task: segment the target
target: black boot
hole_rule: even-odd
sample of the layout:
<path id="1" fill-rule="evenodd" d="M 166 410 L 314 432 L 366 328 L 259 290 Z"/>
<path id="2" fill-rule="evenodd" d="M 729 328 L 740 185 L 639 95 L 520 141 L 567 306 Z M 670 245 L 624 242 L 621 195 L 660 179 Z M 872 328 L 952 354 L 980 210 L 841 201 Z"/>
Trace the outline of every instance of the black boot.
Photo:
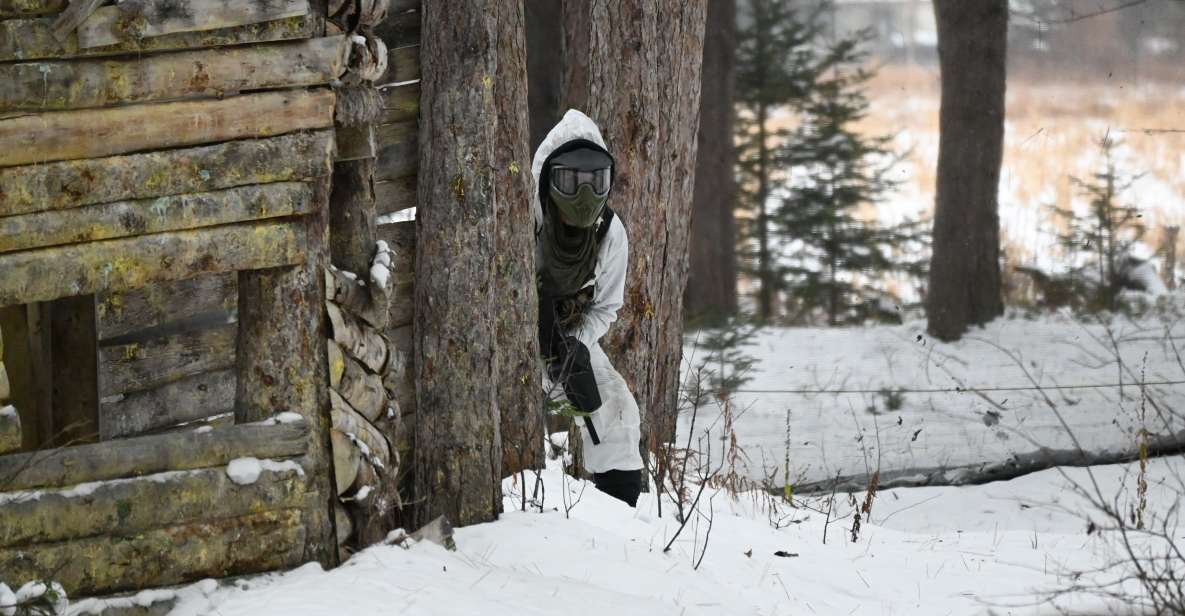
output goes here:
<path id="1" fill-rule="evenodd" d="M 642 486 L 642 469 L 629 471 L 611 470 L 606 472 L 593 474 L 594 483 L 597 489 L 626 503 L 635 508 Z"/>

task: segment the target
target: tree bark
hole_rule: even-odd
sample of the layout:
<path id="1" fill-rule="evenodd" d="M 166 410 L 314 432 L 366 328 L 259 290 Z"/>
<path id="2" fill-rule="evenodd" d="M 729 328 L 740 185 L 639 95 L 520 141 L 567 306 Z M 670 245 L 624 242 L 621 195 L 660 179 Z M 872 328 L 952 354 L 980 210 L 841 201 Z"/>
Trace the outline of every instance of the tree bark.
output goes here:
<path id="1" fill-rule="evenodd" d="M 939 158 L 930 283 L 926 302 L 930 334 L 942 340 L 957 340 L 969 326 L 986 323 L 1003 313 L 999 256 L 998 185 L 1003 152 L 1005 106 L 1008 9 L 1006 0 L 977 1 L 939 0 L 934 3 L 938 30 L 940 67 L 942 75 Z"/>
<path id="2" fill-rule="evenodd" d="M 527 468 L 541 468 L 544 460 L 544 424 L 542 391 L 539 382 L 537 326 L 538 303 L 534 264 L 533 214 L 531 207 L 531 153 L 528 148 L 529 124 L 527 109 L 527 45 L 523 0 L 497 0 L 492 9 L 497 27 L 497 72 L 494 82 L 494 94 L 497 110 L 495 185 L 496 201 L 496 338 L 499 361 L 498 406 L 500 410 L 503 460 L 502 475 L 506 476 Z"/>
<path id="3" fill-rule="evenodd" d="M 497 108 L 494 98 L 498 44 L 492 1 L 465 3 L 428 2 L 422 8 L 422 91 L 419 148 L 415 325 L 417 421 L 413 462 L 416 527 L 444 514 L 457 526 L 495 520 L 501 508 L 501 453 L 499 425 L 495 290 L 497 249 L 495 188 Z"/>
<path id="4" fill-rule="evenodd" d="M 687 282 L 690 221 L 695 166 L 706 0 L 628 0 L 617 3 L 570 3 L 565 6 L 566 97 L 598 123 L 617 162 L 616 183 L 608 204 L 620 215 L 628 231 L 631 252 L 624 306 L 603 344 L 634 393 L 641 409 L 643 446 L 673 437 L 679 381 L 684 288 Z"/>
<path id="5" fill-rule="evenodd" d="M 711 86 L 703 91 L 700 104 L 700 118 L 690 245 L 690 267 L 684 301 L 688 319 L 714 319 L 735 313 L 737 309 L 734 207 L 736 194 L 735 179 L 736 158 L 733 135 L 736 29 L 736 0 L 707 0 L 707 22 L 713 26 L 705 31 L 703 61 L 703 82 Z"/>

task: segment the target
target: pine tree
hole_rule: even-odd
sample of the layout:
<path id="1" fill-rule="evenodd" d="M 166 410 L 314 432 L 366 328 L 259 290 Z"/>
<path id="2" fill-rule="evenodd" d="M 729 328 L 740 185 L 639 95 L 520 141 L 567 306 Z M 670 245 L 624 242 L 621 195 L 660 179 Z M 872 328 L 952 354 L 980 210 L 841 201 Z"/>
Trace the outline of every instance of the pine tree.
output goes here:
<path id="1" fill-rule="evenodd" d="M 887 177 L 895 158 L 888 148 L 892 136 L 865 137 L 854 126 L 867 115 L 869 103 L 862 90 L 874 74 L 864 68 L 866 54 L 859 50 L 868 35 L 860 34 L 831 44 L 816 65 L 828 69 L 818 77 L 800 107 L 800 123 L 784 147 L 783 158 L 792 171 L 787 194 L 773 215 L 774 228 L 779 237 L 778 276 L 787 291 L 787 308 L 791 321 L 814 322 L 824 316 L 829 325 L 860 323 L 879 314 L 881 300 L 888 299 L 899 305 L 897 297 L 882 288 L 887 274 L 894 273 L 924 276 L 924 261 L 904 259 L 894 250 L 910 243 L 914 249 L 904 254 L 917 254 L 927 241 L 918 224 L 911 221 L 890 229 L 858 217 L 859 207 L 875 204 L 898 184 Z"/>
<path id="2" fill-rule="evenodd" d="M 793 106 L 806 97 L 822 69 L 812 47 L 820 29 L 819 10 L 806 15 L 794 8 L 795 3 L 788 0 L 743 0 L 738 18 L 736 75 L 736 121 L 738 173 L 738 208 L 745 216 L 738 224 L 738 270 L 758 281 L 757 317 L 766 322 L 774 314 L 774 299 L 778 284 L 773 267 L 768 206 L 775 187 L 784 182 L 786 163 L 781 146 L 790 136 L 789 130 L 771 126 L 772 116 Z"/>
<path id="3" fill-rule="evenodd" d="M 1100 140 L 1099 147 L 1103 157 L 1102 168 L 1086 180 L 1071 176 L 1071 181 L 1089 201 L 1089 210 L 1083 215 L 1070 208 L 1053 208 L 1056 215 L 1064 221 L 1067 231 L 1058 234 L 1059 243 L 1073 264 L 1070 276 L 1090 294 L 1087 307 L 1092 310 L 1113 309 L 1122 283 L 1128 257 L 1134 244 L 1143 237 L 1145 230 L 1138 208 L 1120 203 L 1121 195 L 1140 177 L 1125 174 L 1119 167 L 1115 155 L 1116 142 L 1108 135 Z"/>

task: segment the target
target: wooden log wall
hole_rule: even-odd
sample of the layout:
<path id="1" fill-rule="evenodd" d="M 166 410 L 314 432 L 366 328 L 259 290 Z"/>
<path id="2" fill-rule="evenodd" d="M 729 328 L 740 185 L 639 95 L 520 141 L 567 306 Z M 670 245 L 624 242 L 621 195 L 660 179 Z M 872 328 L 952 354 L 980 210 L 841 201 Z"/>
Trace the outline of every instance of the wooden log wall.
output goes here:
<path id="1" fill-rule="evenodd" d="M 74 598 L 284 567 L 311 560 L 336 563 L 327 359 L 314 351 L 323 347 L 323 279 L 318 273 L 327 259 L 326 214 L 336 137 L 332 126 L 336 96 L 330 86 L 344 75 L 352 41 L 343 33 L 326 33 L 325 3 L 317 0 L 126 0 L 117 4 L 90 0 L 0 0 L 0 171 L 0 511 L 0 575 L 9 585 L 53 575 Z M 243 327 L 254 337 L 248 357 L 237 351 Z M 351 397 L 365 397 L 368 384 L 352 379 Z M 306 382 L 291 384 L 271 371 L 301 374 Z M 246 482 L 235 465 L 260 469 Z M 24 369 L 7 379 L 14 357 Z M 283 422 L 262 419 L 285 410 Z M 304 343 L 308 353 L 290 352 Z"/>

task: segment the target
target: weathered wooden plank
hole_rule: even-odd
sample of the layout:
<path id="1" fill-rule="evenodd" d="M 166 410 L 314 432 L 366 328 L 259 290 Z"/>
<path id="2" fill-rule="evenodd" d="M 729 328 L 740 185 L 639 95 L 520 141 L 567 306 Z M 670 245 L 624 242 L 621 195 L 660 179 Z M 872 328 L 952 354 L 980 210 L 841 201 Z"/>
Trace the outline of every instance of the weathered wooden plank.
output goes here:
<path id="1" fill-rule="evenodd" d="M 233 369 L 226 368 L 192 375 L 149 390 L 128 393 L 100 403 L 100 438 L 104 440 L 131 436 L 212 416 L 234 412 L 235 376 Z M 233 366 L 232 355 L 226 363 Z"/>
<path id="2" fill-rule="evenodd" d="M 387 330 L 386 335 L 389 342 L 389 353 L 388 370 L 383 377 L 385 389 L 391 394 L 391 401 L 401 417 L 415 412 L 416 406 L 414 376 L 415 369 L 412 361 L 414 349 L 413 327 L 409 324 L 398 328 Z"/>
<path id="3" fill-rule="evenodd" d="M 302 562 L 302 552 L 307 535 L 304 512 L 296 508 L 254 513 L 235 518 L 210 520 L 153 530 L 127 537 L 101 536 L 73 541 L 0 549 L 0 569 L 14 579 L 53 579 L 60 582 L 71 596 L 85 596 L 178 584 L 209 577 L 221 577 L 290 567 Z"/>
<path id="4" fill-rule="evenodd" d="M 359 471 L 359 467 L 362 462 L 361 450 L 356 446 L 350 438 L 334 428 L 331 432 L 331 448 L 337 496 L 343 495 L 352 486 Z"/>
<path id="5" fill-rule="evenodd" d="M 0 168 L 0 217 L 119 201 L 211 191 L 251 184 L 300 180 L 330 175 L 334 134 L 331 129 L 312 132 L 299 132 L 263 139 L 248 139 L 203 146 L 127 155 Z"/>
<path id="6" fill-rule="evenodd" d="M 343 354 L 344 371 L 337 391 L 349 404 L 369 421 L 373 422 L 380 418 L 386 411 L 387 405 L 387 398 L 382 377 L 365 369 L 360 363 L 347 354 Z"/>
<path id="7" fill-rule="evenodd" d="M 371 372 L 383 373 L 387 357 L 386 344 L 376 330 L 361 320 L 343 311 L 336 305 L 328 303 L 325 308 L 328 313 L 333 339 L 339 343 L 343 350 L 366 366 Z"/>
<path id="8" fill-rule="evenodd" d="M 267 465 L 253 484 L 239 485 L 228 476 L 228 467 L 222 466 L 204 469 L 169 472 L 58 489 L 0 493 L 0 546 L 7 547 L 85 538 L 97 535 L 131 536 L 151 529 L 203 520 L 236 517 L 259 511 L 301 507 L 306 496 L 304 473 L 297 460 Z"/>
<path id="9" fill-rule="evenodd" d="M 383 40 L 389 48 L 413 46 L 420 43 L 421 16 L 419 11 L 400 11 L 390 10 L 386 19 L 374 27 L 375 34 Z"/>
<path id="10" fill-rule="evenodd" d="M 401 211 L 415 207 L 417 203 L 417 175 L 409 175 L 401 178 L 376 182 L 375 186 L 376 204 L 376 211 L 379 216 Z"/>
<path id="11" fill-rule="evenodd" d="M 22 449 L 29 450 L 40 449 L 49 433 L 48 414 L 44 416 L 39 412 L 36 397 L 38 393 L 35 386 L 34 369 L 36 367 L 31 359 L 30 325 L 28 315 L 31 306 L 19 305 L 0 306 L 0 329 L 5 337 L 5 344 L 0 360 L 4 362 L 11 386 L 9 403 L 16 407 L 22 423 L 23 440 Z M 1 481 L 4 474 L 0 474 Z"/>
<path id="12" fill-rule="evenodd" d="M 399 83 L 421 79 L 420 60 L 420 45 L 392 48 L 388 52 L 388 70 L 385 82 Z"/>
<path id="13" fill-rule="evenodd" d="M 0 83 L 7 84 L 0 92 L 0 110 L 58 110 L 177 99 L 221 96 L 244 91 L 327 84 L 344 72 L 348 45 L 347 36 L 337 36 L 298 41 L 161 54 L 144 58 L 92 59 L 65 61 L 15 63 L 0 65 Z"/>
<path id="14" fill-rule="evenodd" d="M 135 437 L 64 448 L 43 450 L 0 457 L 0 484 L 9 490 L 57 487 L 171 471 L 188 470 L 223 465 L 238 457 L 281 458 L 305 454 L 308 443 L 308 426 L 305 422 L 277 423 L 268 422 L 217 427 L 203 431 L 193 430 Z"/>
<path id="15" fill-rule="evenodd" d="M 330 396 L 332 412 L 333 429 L 354 437 L 368 448 L 372 461 L 376 460 L 386 467 L 391 459 L 390 445 L 386 437 L 371 423 L 356 410 L 351 407 L 337 392 L 330 390 Z"/>
<path id="16" fill-rule="evenodd" d="M 205 193 L 187 194 L 133 201 L 123 201 L 71 209 L 0 218 L 0 253 L 190 229 L 310 213 L 314 205 L 312 201 L 313 191 L 309 184 L 300 182 L 283 182 L 263 185 L 252 185 Z"/>
<path id="17" fill-rule="evenodd" d="M 3 403 L 7 401 L 11 395 L 11 385 L 7 374 L 7 370 L 2 360 L 0 360 L 0 403 Z"/>
<path id="18" fill-rule="evenodd" d="M 124 0 L 117 5 L 104 7 L 96 11 L 78 30 L 78 43 L 83 49 L 117 44 L 125 40 L 147 38 L 182 32 L 205 31 L 252 24 L 306 15 L 309 11 L 309 0 L 271 0 L 267 1 L 183 0 L 176 2 L 162 2 L 155 0 Z"/>
<path id="19" fill-rule="evenodd" d="M 302 262 L 305 258 L 306 235 L 303 223 L 271 221 L 166 233 L 0 255 L 0 269 L 5 275 L 0 278 L 0 305 L 35 302 L 105 290 L 115 291 L 133 288 L 159 281 L 182 279 L 208 273 L 275 267 Z"/>
<path id="20" fill-rule="evenodd" d="M 99 437 L 99 387 L 95 295 L 89 294 L 59 299 L 48 303 L 50 332 L 51 389 L 52 393 L 51 411 L 54 430 L 53 444 L 68 445 L 97 441 Z"/>
<path id="21" fill-rule="evenodd" d="M 67 40 L 72 33 L 97 10 L 104 0 L 70 0 L 69 4 L 63 12 L 56 17 L 53 26 L 53 34 L 59 42 Z"/>
<path id="22" fill-rule="evenodd" d="M 379 182 L 395 180 L 417 174 L 419 162 L 418 157 L 418 136 L 413 130 L 410 134 L 404 133 L 407 138 L 400 141 L 383 141 L 383 136 L 381 132 L 379 144 L 380 150 L 377 158 L 375 179 Z M 385 132 L 388 137 L 395 133 L 389 130 Z"/>
<path id="23" fill-rule="evenodd" d="M 387 242 L 393 254 L 392 270 L 396 272 L 407 272 L 411 275 L 397 277 L 393 283 L 388 306 L 389 313 L 387 323 L 388 331 L 410 324 L 414 316 L 414 285 L 416 228 L 414 220 L 398 223 L 379 226 L 379 238 Z"/>
<path id="24" fill-rule="evenodd" d="M 66 7 L 68 0 L 0 0 L 0 19 L 46 15 L 57 13 L 61 11 Z"/>
<path id="25" fill-rule="evenodd" d="M 149 390 L 188 377 L 214 370 L 222 370 L 234 367 L 237 327 L 231 323 L 194 331 L 178 331 L 170 335 L 100 347 L 100 395 L 104 398 L 124 393 Z"/>
<path id="26" fill-rule="evenodd" d="M 11 166 L 50 161 L 100 157 L 148 149 L 173 147 L 252 137 L 270 136 L 306 129 L 324 128 L 332 125 L 334 94 L 328 89 L 250 94 L 225 99 L 144 104 L 118 108 L 37 113 L 0 120 L 0 166 Z"/>
<path id="27" fill-rule="evenodd" d="M 420 98 L 420 86 L 419 82 L 400 86 L 389 86 L 381 90 L 383 103 L 383 113 L 379 123 L 391 123 L 413 121 L 418 118 Z"/>
<path id="28" fill-rule="evenodd" d="M 236 322 L 237 290 L 237 275 L 232 272 L 200 276 L 184 280 L 163 282 L 125 291 L 100 294 L 97 301 L 97 326 L 100 340 L 107 340 L 149 328 L 176 326 L 182 327 L 199 323 L 212 323 L 216 319 L 226 323 Z"/>
<path id="29" fill-rule="evenodd" d="M 22 445 L 22 432 L 20 418 L 16 411 L 15 407 L 0 404 L 0 455 L 19 450 Z"/>
<path id="30" fill-rule="evenodd" d="M 182 49 L 206 48 L 284 40 L 304 39 L 319 36 L 323 19 L 315 15 L 309 15 L 238 27 L 198 32 L 186 32 L 140 39 L 130 39 L 114 45 L 90 48 L 79 48 L 76 35 L 61 43 L 53 35 L 53 17 L 0 20 L 0 61 L 54 59 L 88 56 L 118 55 Z"/>

